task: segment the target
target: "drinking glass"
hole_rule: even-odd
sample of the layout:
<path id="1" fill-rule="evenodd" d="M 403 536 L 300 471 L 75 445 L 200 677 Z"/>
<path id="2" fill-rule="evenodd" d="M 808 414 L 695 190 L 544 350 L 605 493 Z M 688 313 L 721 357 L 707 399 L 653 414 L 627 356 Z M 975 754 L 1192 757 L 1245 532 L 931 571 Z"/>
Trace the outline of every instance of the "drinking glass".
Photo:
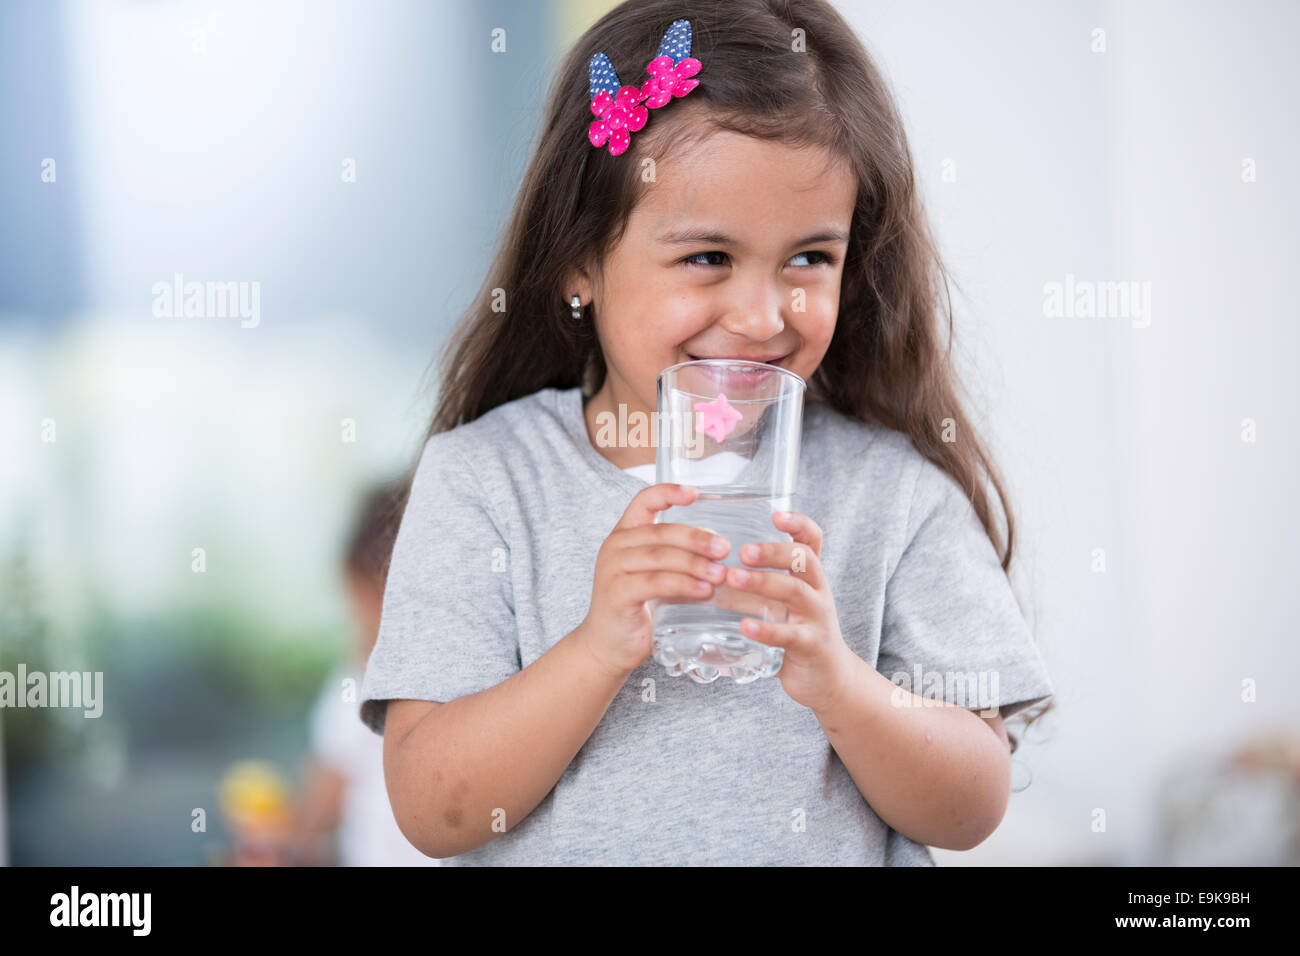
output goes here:
<path id="1" fill-rule="evenodd" d="M 727 539 L 732 544 L 723 565 L 745 568 L 738 555 L 743 543 L 794 540 L 772 524 L 774 511 L 793 511 L 806 383 L 795 372 L 765 363 L 711 359 L 680 363 L 663 370 L 658 377 L 656 481 L 697 486 L 699 494 L 693 503 L 660 511 L 655 523 L 679 523 L 705 528 Z M 653 657 L 672 676 L 685 674 L 698 683 L 709 683 L 725 675 L 742 684 L 778 673 L 783 661 L 783 649 L 749 639 L 739 631 L 746 616 L 782 624 L 786 619 L 786 605 L 723 583 L 706 599 L 654 599 L 649 603 L 653 624 Z M 789 570 L 754 567 L 757 573 Z"/>

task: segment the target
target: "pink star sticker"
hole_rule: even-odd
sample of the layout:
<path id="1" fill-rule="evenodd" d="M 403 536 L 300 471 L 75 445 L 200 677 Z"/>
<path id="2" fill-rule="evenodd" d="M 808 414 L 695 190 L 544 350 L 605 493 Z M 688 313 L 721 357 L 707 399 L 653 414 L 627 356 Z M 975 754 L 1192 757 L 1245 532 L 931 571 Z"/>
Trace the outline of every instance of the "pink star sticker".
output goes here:
<path id="1" fill-rule="evenodd" d="M 742 417 L 741 413 L 735 410 L 728 402 L 724 393 L 720 392 L 715 399 L 709 402 L 695 402 L 692 408 L 702 413 L 703 422 L 700 430 L 712 437 L 720 443 L 734 428 L 736 424 Z"/>

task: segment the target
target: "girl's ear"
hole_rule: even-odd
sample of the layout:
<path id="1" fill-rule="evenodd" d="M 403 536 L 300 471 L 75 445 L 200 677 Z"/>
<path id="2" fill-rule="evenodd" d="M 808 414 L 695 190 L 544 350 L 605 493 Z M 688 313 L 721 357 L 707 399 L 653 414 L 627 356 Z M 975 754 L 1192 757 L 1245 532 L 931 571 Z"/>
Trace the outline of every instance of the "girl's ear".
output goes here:
<path id="1" fill-rule="evenodd" d="M 571 269 L 565 274 L 563 292 L 566 304 L 574 294 L 579 296 L 582 303 L 587 304 L 591 302 L 593 297 L 593 284 L 586 268 L 582 266 L 578 266 Z"/>

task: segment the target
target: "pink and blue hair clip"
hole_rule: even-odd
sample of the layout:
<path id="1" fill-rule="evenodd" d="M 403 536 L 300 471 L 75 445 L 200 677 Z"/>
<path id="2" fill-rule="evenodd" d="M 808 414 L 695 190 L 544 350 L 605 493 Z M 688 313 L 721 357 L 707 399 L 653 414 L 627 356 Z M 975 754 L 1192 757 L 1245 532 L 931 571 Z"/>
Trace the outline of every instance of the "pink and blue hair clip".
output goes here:
<path id="1" fill-rule="evenodd" d="M 648 110 L 664 106 L 674 98 L 683 97 L 699 84 L 693 77 L 703 67 L 700 61 L 691 57 L 691 28 L 689 20 L 680 19 L 673 22 L 663 36 L 656 55 L 647 66 L 649 77 L 641 87 L 621 84 L 605 52 L 598 52 L 590 59 L 589 82 L 592 112 L 599 118 L 589 126 L 589 140 L 598 149 L 607 144 L 611 155 L 620 155 L 630 146 L 630 134 L 643 128 L 648 120 Z"/>

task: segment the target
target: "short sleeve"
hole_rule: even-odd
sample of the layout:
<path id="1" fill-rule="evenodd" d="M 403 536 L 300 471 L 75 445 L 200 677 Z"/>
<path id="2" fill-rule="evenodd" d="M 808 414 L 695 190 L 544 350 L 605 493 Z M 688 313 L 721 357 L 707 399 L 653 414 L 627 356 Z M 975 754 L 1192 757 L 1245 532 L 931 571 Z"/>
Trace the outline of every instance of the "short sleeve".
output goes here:
<path id="1" fill-rule="evenodd" d="M 429 437 L 422 452 L 394 543 L 383 600 L 379 633 L 367 664 L 362 687 L 361 719 L 376 733 L 383 734 L 387 699 L 415 699 L 444 702 L 490 688 L 520 670 L 520 655 L 506 538 L 492 515 L 490 505 L 452 430 Z"/>
<path id="2" fill-rule="evenodd" d="M 1051 680 L 994 549 L 969 499 L 950 475 L 924 459 L 916 482 L 906 526 L 910 537 L 888 581 L 877 671 L 923 698 L 940 698 L 973 711 L 999 706 L 1004 719 L 1053 695 Z"/>

